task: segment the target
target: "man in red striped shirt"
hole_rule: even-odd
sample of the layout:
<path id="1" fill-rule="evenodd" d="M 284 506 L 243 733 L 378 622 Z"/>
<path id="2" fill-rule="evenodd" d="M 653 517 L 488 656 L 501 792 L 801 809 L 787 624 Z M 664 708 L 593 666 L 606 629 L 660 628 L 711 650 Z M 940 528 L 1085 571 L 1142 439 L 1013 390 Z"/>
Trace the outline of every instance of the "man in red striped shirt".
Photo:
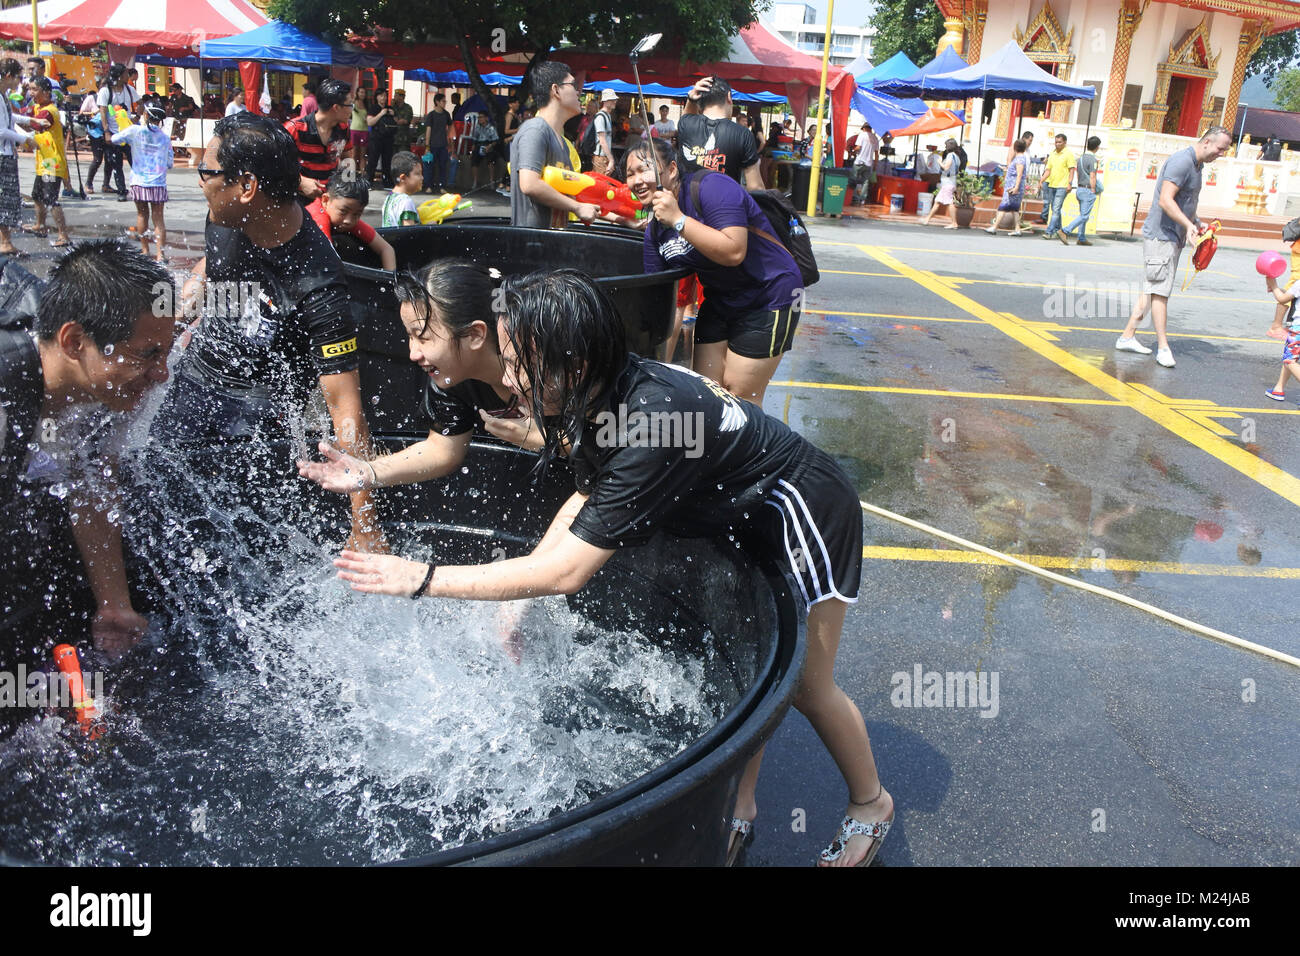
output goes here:
<path id="1" fill-rule="evenodd" d="M 343 158 L 351 158 L 350 139 L 350 123 L 354 100 L 350 84 L 333 78 L 320 81 L 316 92 L 317 112 L 286 122 L 285 127 L 296 144 L 301 169 L 300 194 L 308 202 L 322 195 L 326 184 Z"/>

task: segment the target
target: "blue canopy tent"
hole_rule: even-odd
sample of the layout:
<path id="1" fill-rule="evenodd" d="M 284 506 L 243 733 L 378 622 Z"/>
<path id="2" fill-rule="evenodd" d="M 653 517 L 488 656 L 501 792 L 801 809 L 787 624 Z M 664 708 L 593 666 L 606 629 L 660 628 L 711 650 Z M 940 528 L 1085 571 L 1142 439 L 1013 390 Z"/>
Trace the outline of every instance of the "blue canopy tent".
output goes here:
<path id="1" fill-rule="evenodd" d="M 924 66 L 916 69 L 910 74 L 895 75 L 878 79 L 873 83 L 875 91 L 898 97 L 920 97 L 924 79 L 931 76 L 949 73 L 966 68 L 970 64 L 953 50 L 952 46 L 946 46 L 940 54 Z"/>
<path id="2" fill-rule="evenodd" d="M 994 99 L 1055 101 L 1080 99 L 1093 100 L 1097 92 L 1090 86 L 1078 86 L 1061 81 L 1032 62 L 1015 41 L 1010 41 L 988 58 L 978 63 L 952 72 L 935 74 L 923 77 L 917 91 L 922 98 L 930 100 L 981 98 L 984 105 L 981 111 L 981 133 L 977 140 L 977 168 L 982 145 L 982 128 L 984 116 Z"/>
<path id="3" fill-rule="evenodd" d="M 881 84 L 887 81 L 915 74 L 918 68 L 903 51 L 899 51 L 883 63 L 857 76 L 857 88 L 852 99 L 852 107 L 859 113 L 876 129 L 886 132 L 908 126 L 919 116 L 924 115 L 927 109 L 925 103 L 918 99 L 900 99 L 882 92 Z M 906 114 L 906 119 L 899 123 L 900 114 Z"/>
<path id="4" fill-rule="evenodd" d="M 196 56 L 177 57 L 169 57 L 159 54 L 144 54 L 135 56 L 136 62 L 152 65 L 170 66 L 174 68 L 223 70 L 228 69 L 238 69 L 239 61 L 224 59 L 202 59 Z M 267 70 L 279 72 L 308 73 L 311 68 L 302 64 L 276 63 L 267 63 L 263 65 Z"/>
<path id="5" fill-rule="evenodd" d="M 437 86 L 470 86 L 469 72 L 462 70 L 437 72 L 421 69 L 405 71 L 404 78 Z M 522 83 L 522 77 L 498 73 L 485 73 L 480 76 L 488 87 L 517 86 Z"/>
<path id="6" fill-rule="evenodd" d="M 200 58 L 205 61 L 209 59 L 225 59 L 266 63 L 284 62 L 323 67 L 334 66 L 350 66 L 364 68 L 377 68 L 383 63 L 381 55 L 365 53 L 348 45 L 334 45 L 285 23 L 273 20 L 260 27 L 242 34 L 201 42 L 200 47 Z"/>
<path id="7" fill-rule="evenodd" d="M 643 95 L 680 99 L 685 99 L 693 87 L 671 87 L 655 83 L 644 83 L 640 88 Z M 770 92 L 746 93 L 732 89 L 732 98 L 735 103 L 749 102 L 773 104 L 787 101 L 787 94 Z M 589 92 L 610 89 L 621 94 L 635 94 L 639 91 L 636 84 L 617 79 L 586 83 L 584 91 Z"/>

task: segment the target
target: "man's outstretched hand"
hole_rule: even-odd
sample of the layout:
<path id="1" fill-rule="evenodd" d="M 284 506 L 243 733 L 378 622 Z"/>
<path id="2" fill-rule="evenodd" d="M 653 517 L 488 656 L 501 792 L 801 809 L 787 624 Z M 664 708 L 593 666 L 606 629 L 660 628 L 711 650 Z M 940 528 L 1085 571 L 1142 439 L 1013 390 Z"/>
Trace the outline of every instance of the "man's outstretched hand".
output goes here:
<path id="1" fill-rule="evenodd" d="M 111 661 L 116 660 L 133 647 L 142 639 L 149 625 L 148 619 L 129 607 L 101 607 L 97 613 L 92 624 L 92 637 L 95 648 L 102 653 Z"/>

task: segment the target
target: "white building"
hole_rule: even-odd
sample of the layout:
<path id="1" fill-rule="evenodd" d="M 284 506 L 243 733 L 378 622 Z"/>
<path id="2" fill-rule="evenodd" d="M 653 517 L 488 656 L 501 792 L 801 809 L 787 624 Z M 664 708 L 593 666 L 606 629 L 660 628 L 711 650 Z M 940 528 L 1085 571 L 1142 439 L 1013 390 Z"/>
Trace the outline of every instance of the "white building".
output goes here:
<path id="1" fill-rule="evenodd" d="M 824 50 L 826 23 L 818 21 L 817 11 L 807 3 L 775 3 L 765 20 L 785 39 L 802 51 L 820 56 Z M 873 27 L 833 24 L 830 61 L 834 65 L 845 66 L 861 55 L 871 59 L 872 38 L 876 32 Z"/>

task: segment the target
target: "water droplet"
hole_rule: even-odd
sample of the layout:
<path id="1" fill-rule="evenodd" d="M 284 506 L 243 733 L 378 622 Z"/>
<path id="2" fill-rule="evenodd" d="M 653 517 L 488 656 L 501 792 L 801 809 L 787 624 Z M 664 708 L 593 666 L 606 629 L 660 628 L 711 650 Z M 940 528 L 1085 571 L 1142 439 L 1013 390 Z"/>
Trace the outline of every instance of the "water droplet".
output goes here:
<path id="1" fill-rule="evenodd" d="M 114 345 L 111 343 L 104 346 L 103 351 L 104 356 L 113 356 L 115 349 Z"/>
<path id="2" fill-rule="evenodd" d="M 120 513 L 116 508 L 108 510 L 106 517 L 110 523 L 116 524 L 120 517 Z"/>
<path id="3" fill-rule="evenodd" d="M 69 491 L 68 486 L 60 482 L 50 486 L 49 493 L 59 499 L 63 499 L 68 495 Z"/>
<path id="4" fill-rule="evenodd" d="M 462 466 L 461 471 L 462 474 L 469 474 L 469 468 L 466 466 Z"/>
<path id="5" fill-rule="evenodd" d="M 378 406 L 380 399 L 378 395 L 376 395 L 371 397 L 370 401 L 373 406 Z"/>
<path id="6" fill-rule="evenodd" d="M 716 486 L 718 490 L 723 490 L 724 486 L 720 483 Z"/>
<path id="7" fill-rule="evenodd" d="M 665 402 L 671 402 L 671 396 L 665 396 L 664 399 Z"/>

